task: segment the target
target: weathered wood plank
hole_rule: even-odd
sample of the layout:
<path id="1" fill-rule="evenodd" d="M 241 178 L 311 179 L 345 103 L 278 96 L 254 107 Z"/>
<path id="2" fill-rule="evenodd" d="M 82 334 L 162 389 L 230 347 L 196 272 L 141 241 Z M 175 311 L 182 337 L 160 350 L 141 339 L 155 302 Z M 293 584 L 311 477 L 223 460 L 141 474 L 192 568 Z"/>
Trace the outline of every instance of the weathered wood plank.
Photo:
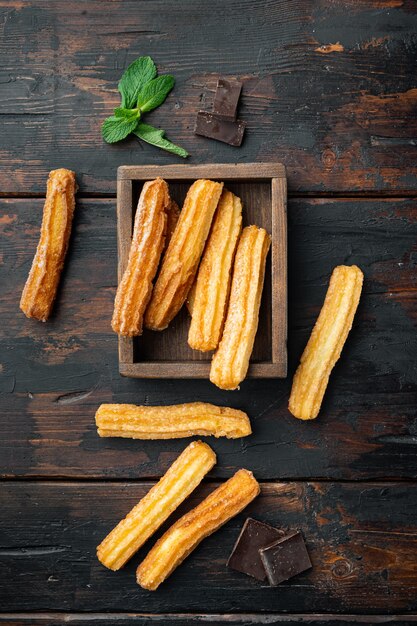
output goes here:
<path id="1" fill-rule="evenodd" d="M 212 626 L 223 626 L 227 624 L 232 624 L 237 626 L 266 625 L 282 626 L 288 624 L 300 624 L 304 626 L 352 626 L 352 624 L 394 624 L 398 626 L 407 626 L 417 622 L 417 615 L 394 616 L 374 615 L 361 616 L 357 615 L 303 615 L 297 614 L 287 615 L 253 614 L 239 615 L 235 614 L 221 615 L 147 615 L 136 613 L 125 614 L 115 613 L 45 613 L 11 614 L 0 614 L 0 624 L 6 624 L 10 626 L 59 626 L 70 623 L 75 626 L 81 626 L 98 623 L 102 626 L 111 626 L 115 624 L 119 626 L 129 626 L 133 624 L 137 626 L 163 626 L 168 623 L 177 626 L 192 626 L 203 623 Z"/>
<path id="2" fill-rule="evenodd" d="M 159 0 L 89 1 L 75 0 L 64 2 L 45 0 L 0 0 L 0 84 L 0 111 L 3 121 L 0 143 L 0 157 L 11 166 L 0 173 L 1 192 L 43 192 L 47 170 L 63 165 L 78 172 L 82 192 L 115 192 L 117 165 L 173 163 L 177 158 L 133 139 L 113 147 L 101 140 L 100 125 L 118 102 L 117 83 L 125 67 L 141 54 L 153 55 L 161 72 L 172 72 L 177 79 L 175 90 L 161 109 L 149 116 L 149 121 L 166 129 L 170 139 L 185 146 L 192 156 L 190 162 L 282 161 L 288 168 L 290 191 L 387 191 L 417 189 L 416 140 L 417 135 L 415 73 L 417 9 L 413 0 L 339 0 L 335 2 L 296 0 L 274 2 L 185 0 L 180 4 Z M 193 134 L 196 111 L 211 104 L 218 74 L 240 77 L 244 84 L 239 116 L 249 123 L 244 144 L 240 150 Z"/>
<path id="3" fill-rule="evenodd" d="M 100 483 L 10 482 L 2 484 L 1 531 L 0 553 L 3 572 L 0 594 L 0 606 L 7 611 L 59 610 L 64 611 L 132 611 L 169 613 L 182 612 L 307 612 L 313 608 L 319 612 L 374 613 L 417 612 L 417 483 L 271 483 L 262 485 L 262 494 L 240 515 L 202 543 L 157 592 L 145 592 L 135 582 L 135 569 L 154 541 L 149 541 L 145 548 L 120 572 L 114 573 L 101 566 L 95 557 L 95 546 L 151 486 L 145 483 Z M 275 588 L 228 569 L 225 563 L 246 514 L 283 528 L 302 529 L 313 565 L 311 570 Z M 195 492 L 177 514 L 183 514 L 216 486 L 206 483 Z"/>
<path id="4" fill-rule="evenodd" d="M 186 441 L 145 442 L 98 438 L 94 428 L 94 413 L 100 402 L 173 403 L 201 400 L 243 408 L 251 416 L 254 434 L 245 440 L 211 440 L 220 460 L 213 476 L 223 477 L 242 463 L 254 470 L 258 478 L 396 478 L 417 476 L 417 437 L 415 408 L 417 403 L 416 324 L 417 319 L 416 270 L 417 201 L 396 199 L 387 201 L 323 200 L 291 200 L 289 204 L 289 380 L 246 381 L 239 392 L 221 392 L 208 381 L 151 381 L 126 379 L 118 375 L 117 338 L 109 327 L 117 273 L 115 206 L 114 200 L 82 201 L 77 206 L 72 240 L 55 313 L 46 325 L 26 319 L 17 307 L 37 241 L 42 200 L 7 200 L 2 203 L 2 262 L 0 266 L 2 331 L 0 341 L 2 374 L 0 380 L 0 462 L 2 475 L 33 476 L 145 478 L 159 476 L 186 445 Z M 352 334 L 331 379 L 321 415 L 312 423 L 302 423 L 289 415 L 287 407 L 291 378 L 322 302 L 331 269 L 341 262 L 360 264 L 365 273 L 364 293 Z"/>
<path id="5" fill-rule="evenodd" d="M 160 176 L 169 181 L 186 181 L 188 185 L 190 180 L 195 180 L 202 178 L 225 181 L 238 181 L 242 179 L 254 180 L 258 182 L 265 180 L 269 181 L 272 178 L 280 178 L 286 179 L 286 173 L 285 168 L 281 163 L 276 162 L 272 163 L 256 163 L 206 164 L 196 165 L 184 164 L 164 166 L 161 171 L 161 166 L 121 166 L 118 170 L 118 180 L 146 181 Z M 286 195 L 286 190 L 284 186 L 284 195 Z"/>

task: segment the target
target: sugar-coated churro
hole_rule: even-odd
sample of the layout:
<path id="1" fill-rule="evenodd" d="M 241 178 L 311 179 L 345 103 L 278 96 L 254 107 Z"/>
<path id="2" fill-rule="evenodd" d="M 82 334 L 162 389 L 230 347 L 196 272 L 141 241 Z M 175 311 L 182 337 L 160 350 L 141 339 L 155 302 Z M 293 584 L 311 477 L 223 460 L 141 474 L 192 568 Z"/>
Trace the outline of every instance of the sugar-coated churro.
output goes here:
<path id="1" fill-rule="evenodd" d="M 270 245 L 271 239 L 269 235 L 264 229 L 250 226 L 243 229 L 236 253 L 229 304 L 223 333 L 219 346 L 213 357 L 210 372 L 210 380 L 220 388 L 228 390 L 236 389 L 246 375 L 258 325 L 260 305 L 263 287 L 266 259 Z"/>
<path id="2" fill-rule="evenodd" d="M 226 407 L 219 407 L 211 404 L 199 402 L 168 406 L 138 406 L 130 404 L 102 404 L 97 411 L 95 418 L 99 436 L 104 437 L 120 437 L 140 439 L 163 439 L 180 438 L 192 436 L 209 436 L 233 438 L 245 437 L 251 434 L 251 428 L 248 416 L 242 411 Z"/>
<path id="3" fill-rule="evenodd" d="M 231 478 L 214 491 L 196 507 L 182 517 L 164 534 L 150 551 L 137 570 L 137 581 L 144 589 L 155 590 L 197 546 L 202 540 L 217 530 L 225 523 L 244 509 L 260 492 L 260 487 L 252 473 L 242 468 Z"/>
<path id="4" fill-rule="evenodd" d="M 167 250 L 163 258 L 160 272 L 154 287 L 151 299 L 145 314 L 145 326 L 153 330 L 162 330 L 167 327 L 182 306 L 192 285 L 210 228 L 211 222 L 221 194 L 223 183 L 219 183 L 202 179 L 193 183 L 188 192 L 174 232 Z"/>
<path id="5" fill-rule="evenodd" d="M 323 306 L 301 358 L 300 364 L 294 377 L 289 403 L 289 410 L 296 417 L 304 420 L 313 419 L 318 415 L 331 372 L 340 355 L 352 325 L 354 317 L 360 298 L 363 281 L 363 272 L 356 266 L 338 266 L 333 271 Z"/>
<path id="6" fill-rule="evenodd" d="M 171 207 L 167 182 L 160 178 L 144 183 L 136 213 L 131 246 L 127 265 L 117 290 L 112 321 L 112 329 L 120 335 L 131 336 L 142 334 L 143 314 L 151 296 L 153 286 L 152 282 L 155 276 L 164 245 L 167 225 L 167 210 Z"/>
<path id="7" fill-rule="evenodd" d="M 193 291 L 192 302 L 192 319 L 189 331 L 188 342 L 191 348 L 202 351 L 209 351 L 217 348 L 223 328 L 230 288 L 232 266 L 242 223 L 242 207 L 240 199 L 229 191 L 224 189 L 218 205 L 202 259 Z"/>
<path id="8" fill-rule="evenodd" d="M 160 480 L 110 533 L 97 548 L 97 556 L 101 563 L 110 569 L 119 570 L 197 486 L 205 475 L 214 466 L 216 459 L 216 455 L 208 445 L 200 441 L 191 443 L 176 460 Z"/>
<path id="9" fill-rule="evenodd" d="M 62 168 L 50 172 L 47 184 L 47 193 L 43 211 L 43 216 L 39 241 L 30 272 L 21 296 L 20 307 L 27 317 L 37 319 L 45 322 L 50 314 L 57 290 L 68 247 L 75 205 L 76 180 L 74 172 Z"/>

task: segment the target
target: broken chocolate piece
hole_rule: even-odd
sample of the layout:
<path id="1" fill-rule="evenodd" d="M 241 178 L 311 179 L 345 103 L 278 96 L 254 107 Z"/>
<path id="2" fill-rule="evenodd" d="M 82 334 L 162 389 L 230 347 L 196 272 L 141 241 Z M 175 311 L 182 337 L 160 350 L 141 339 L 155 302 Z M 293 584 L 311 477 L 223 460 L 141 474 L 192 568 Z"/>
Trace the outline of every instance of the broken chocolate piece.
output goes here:
<path id="1" fill-rule="evenodd" d="M 227 80 L 219 77 L 218 81 L 213 106 L 213 113 L 219 117 L 230 120 L 235 120 L 239 98 L 242 88 L 242 83 L 236 80 Z"/>
<path id="2" fill-rule="evenodd" d="M 261 559 L 269 582 L 273 587 L 288 579 L 299 574 L 312 567 L 302 534 L 299 531 L 285 536 L 269 546 L 259 550 Z"/>
<path id="3" fill-rule="evenodd" d="M 211 113 L 200 111 L 197 115 L 195 133 L 202 136 L 224 142 L 233 146 L 241 146 L 246 123 L 240 120 L 232 121 L 225 120 L 217 117 Z"/>
<path id="4" fill-rule="evenodd" d="M 261 581 L 266 580 L 266 573 L 258 550 L 268 546 L 284 535 L 284 531 L 279 530 L 269 525 L 248 517 L 244 524 L 227 563 L 228 567 L 251 576 Z"/>

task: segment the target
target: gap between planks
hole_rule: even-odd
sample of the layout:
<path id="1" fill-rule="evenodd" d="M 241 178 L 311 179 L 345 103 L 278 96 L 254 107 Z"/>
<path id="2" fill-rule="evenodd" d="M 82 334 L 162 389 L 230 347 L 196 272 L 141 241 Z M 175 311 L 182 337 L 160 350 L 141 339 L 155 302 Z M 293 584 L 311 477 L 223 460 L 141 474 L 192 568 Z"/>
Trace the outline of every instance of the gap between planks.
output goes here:
<path id="1" fill-rule="evenodd" d="M 93 612 L 71 612 L 65 611 L 55 612 L 30 612 L 20 613 L 14 612 L 0 613 L 0 623 L 7 620 L 37 622 L 61 621 L 67 623 L 78 621 L 98 621 L 102 623 L 109 623 L 113 621 L 128 620 L 133 622 L 139 619 L 143 619 L 150 622 L 160 622 L 164 620 L 172 622 L 188 620 L 199 624 L 203 622 L 208 624 L 215 622 L 228 624 L 234 623 L 257 624 L 273 624 L 277 621 L 290 623 L 315 622 L 329 622 L 334 621 L 370 624 L 375 623 L 388 623 L 403 622 L 412 623 L 417 622 L 417 614 L 397 613 L 395 615 L 379 614 L 368 615 L 324 613 L 317 614 L 307 613 L 290 614 L 286 613 L 229 613 L 225 614 L 211 613 L 200 614 L 192 613 L 164 614 L 105 612 L 107 613 Z"/>
<path id="2" fill-rule="evenodd" d="M 286 197 L 292 200 L 303 199 L 326 199 L 349 200 L 355 199 L 358 200 L 371 200 L 375 199 L 380 200 L 392 200 L 417 199 L 417 195 L 416 190 L 370 191 L 365 190 L 356 192 L 319 192 L 315 191 L 299 192 L 294 193 L 289 189 Z M 31 199 L 45 199 L 45 193 L 35 193 L 27 192 L 11 193 L 7 192 L 0 192 L 0 199 L 8 200 Z M 116 201 L 117 198 L 116 193 L 84 192 L 76 193 L 76 198 L 80 200 L 103 200 L 107 199 Z"/>
<path id="3" fill-rule="evenodd" d="M 157 475 L 144 478 L 131 478 L 123 477 L 117 478 L 75 476 L 70 478 L 65 476 L 45 478 L 43 475 L 32 475 L 28 476 L 0 476 L 0 483 L 34 483 L 41 484 L 46 486 L 52 484 L 71 485 L 80 483 L 84 483 L 93 485 L 104 484 L 141 484 L 154 483 L 160 481 L 161 475 Z M 417 485 L 417 476 L 415 477 L 400 477 L 390 478 L 384 477 L 370 478 L 368 477 L 355 479 L 313 478 L 282 478 L 258 479 L 259 485 L 290 484 L 306 483 L 337 484 L 335 483 L 350 485 L 364 484 L 381 486 L 386 485 L 400 484 Z M 228 478 L 206 476 L 201 482 L 201 484 L 220 484 L 226 482 Z"/>

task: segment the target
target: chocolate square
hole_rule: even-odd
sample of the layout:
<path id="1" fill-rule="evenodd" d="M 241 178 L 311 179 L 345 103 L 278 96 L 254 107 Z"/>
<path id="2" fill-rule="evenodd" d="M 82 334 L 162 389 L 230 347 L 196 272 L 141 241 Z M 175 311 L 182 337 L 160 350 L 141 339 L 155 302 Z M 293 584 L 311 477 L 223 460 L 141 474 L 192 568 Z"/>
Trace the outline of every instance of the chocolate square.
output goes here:
<path id="1" fill-rule="evenodd" d="M 302 534 L 299 531 L 285 536 L 269 546 L 259 550 L 261 559 L 266 572 L 269 583 L 274 586 L 278 585 L 282 582 L 307 570 L 312 567 Z"/>
<path id="2" fill-rule="evenodd" d="M 245 131 L 246 123 L 240 120 L 232 121 L 222 119 L 211 113 L 200 111 L 197 115 L 195 131 L 195 134 L 221 141 L 233 146 L 240 146 L 242 142 L 244 131 Z"/>
<path id="3" fill-rule="evenodd" d="M 242 83 L 236 80 L 227 80 L 219 77 L 218 81 L 213 106 L 213 113 L 220 117 L 230 120 L 234 120 L 236 117 L 237 108 L 240 95 L 242 88 Z"/>
<path id="4" fill-rule="evenodd" d="M 264 523 L 248 517 L 244 524 L 227 563 L 227 566 L 262 581 L 266 580 L 266 573 L 259 554 L 259 549 L 270 545 L 270 544 L 283 536 L 284 532 Z"/>

